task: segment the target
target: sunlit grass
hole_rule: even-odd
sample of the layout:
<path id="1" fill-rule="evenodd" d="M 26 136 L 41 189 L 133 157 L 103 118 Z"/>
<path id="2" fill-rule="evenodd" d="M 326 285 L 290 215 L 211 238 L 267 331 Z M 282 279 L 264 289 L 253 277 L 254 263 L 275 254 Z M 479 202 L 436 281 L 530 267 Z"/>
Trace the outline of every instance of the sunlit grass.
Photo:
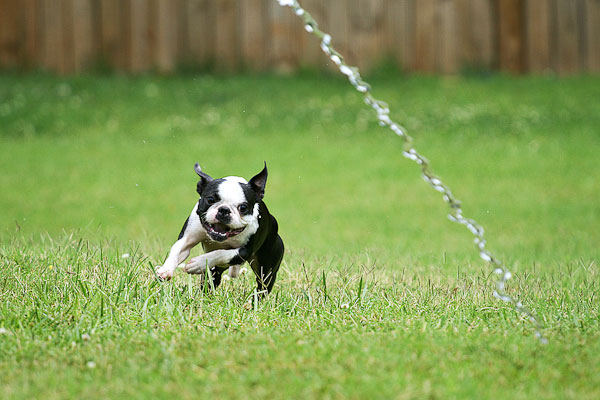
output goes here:
<path id="1" fill-rule="evenodd" d="M 597 398 L 599 394 L 598 250 L 600 214 L 597 154 L 600 148 L 600 81 L 596 78 L 549 79 L 545 78 L 440 79 L 379 77 L 373 82 L 377 96 L 389 102 L 397 119 L 403 122 L 435 169 L 463 202 L 465 212 L 485 225 L 490 247 L 515 274 L 507 289 L 541 317 L 550 343 L 544 347 L 535 340 L 530 323 L 491 296 L 493 276 L 477 255 L 468 231 L 448 221 L 443 200 L 420 179 L 418 168 L 401 156 L 399 139 L 380 128 L 346 83 L 328 76 L 276 77 L 86 77 L 62 79 L 45 76 L 0 75 L 0 374 L 2 398 L 33 398 L 263 397 L 352 398 Z M 279 221 L 287 252 L 272 296 L 248 311 L 246 305 L 255 285 L 249 273 L 209 293 L 201 292 L 196 278 L 179 273 L 171 283 L 157 282 L 152 269 L 162 261 L 196 198 L 193 165 L 197 160 L 212 176 L 255 174 L 266 160 L 270 168 L 266 202 Z"/>

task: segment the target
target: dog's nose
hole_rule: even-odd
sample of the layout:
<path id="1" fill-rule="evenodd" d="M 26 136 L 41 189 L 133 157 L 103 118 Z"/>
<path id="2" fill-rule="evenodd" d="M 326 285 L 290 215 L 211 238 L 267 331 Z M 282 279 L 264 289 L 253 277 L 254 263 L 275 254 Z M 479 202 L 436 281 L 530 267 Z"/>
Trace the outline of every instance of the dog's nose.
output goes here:
<path id="1" fill-rule="evenodd" d="M 217 212 L 219 216 L 228 216 L 231 212 L 231 210 L 227 207 L 220 207 Z"/>

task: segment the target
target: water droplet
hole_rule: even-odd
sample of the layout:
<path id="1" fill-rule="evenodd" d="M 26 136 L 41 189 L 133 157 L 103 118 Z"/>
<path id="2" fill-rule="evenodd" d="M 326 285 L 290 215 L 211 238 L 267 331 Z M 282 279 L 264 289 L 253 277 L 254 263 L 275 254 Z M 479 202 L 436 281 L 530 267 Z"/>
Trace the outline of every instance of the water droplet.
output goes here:
<path id="1" fill-rule="evenodd" d="M 341 60 L 339 56 L 337 55 L 332 55 L 330 58 L 335 64 L 339 66 L 340 64 L 341 66 Z"/>
<path id="2" fill-rule="evenodd" d="M 352 76 L 353 74 L 353 72 L 351 68 L 345 65 L 341 65 L 343 66 L 340 66 L 340 70 L 344 75 L 348 76 Z"/>
<path id="3" fill-rule="evenodd" d="M 399 136 L 405 136 L 405 134 L 400 126 L 394 123 L 390 126 L 390 127 L 394 133 L 398 135 Z"/>
<path id="4" fill-rule="evenodd" d="M 480 257 L 485 261 L 490 262 L 492 259 L 488 253 L 482 251 L 481 253 L 480 251 Z"/>
<path id="5" fill-rule="evenodd" d="M 407 158 L 412 160 L 416 160 L 418 158 L 415 155 L 410 152 L 405 151 L 401 154 Z"/>

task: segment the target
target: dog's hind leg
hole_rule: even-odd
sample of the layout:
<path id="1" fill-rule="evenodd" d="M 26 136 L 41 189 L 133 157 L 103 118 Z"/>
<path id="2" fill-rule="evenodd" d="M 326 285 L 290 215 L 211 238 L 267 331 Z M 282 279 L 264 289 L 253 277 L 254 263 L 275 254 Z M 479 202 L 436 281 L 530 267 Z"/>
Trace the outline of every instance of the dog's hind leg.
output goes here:
<path id="1" fill-rule="evenodd" d="M 226 269 L 218 267 L 214 267 L 205 272 L 204 270 L 204 274 L 200 276 L 202 276 L 200 286 L 202 290 L 206 290 L 208 291 L 213 288 L 216 289 L 220 285 L 222 278 L 223 273 Z M 212 285 L 208 284 L 207 285 L 208 279 L 212 279 Z"/>
<path id="2" fill-rule="evenodd" d="M 257 290 L 260 298 L 271 292 L 284 254 L 284 246 L 281 238 L 278 234 L 272 245 L 266 248 L 264 247 L 260 249 L 255 257 L 250 264 L 256 276 L 257 286 Z"/>

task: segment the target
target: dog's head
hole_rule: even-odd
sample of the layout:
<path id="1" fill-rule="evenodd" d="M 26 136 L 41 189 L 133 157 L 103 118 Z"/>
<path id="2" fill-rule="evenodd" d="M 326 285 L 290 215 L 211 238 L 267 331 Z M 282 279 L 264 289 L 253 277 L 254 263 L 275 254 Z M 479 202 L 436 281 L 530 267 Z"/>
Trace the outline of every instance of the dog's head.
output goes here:
<path id="1" fill-rule="evenodd" d="M 248 225 L 257 225 L 259 216 L 259 204 L 263 198 L 268 173 L 266 163 L 262 171 L 248 181 L 240 177 L 232 176 L 219 179 L 214 179 L 201 170 L 200 166 L 196 163 L 194 168 L 200 179 L 197 185 L 197 191 L 200 196 L 197 211 L 201 221 L 202 225 L 212 240 L 221 242 L 242 233 Z"/>

